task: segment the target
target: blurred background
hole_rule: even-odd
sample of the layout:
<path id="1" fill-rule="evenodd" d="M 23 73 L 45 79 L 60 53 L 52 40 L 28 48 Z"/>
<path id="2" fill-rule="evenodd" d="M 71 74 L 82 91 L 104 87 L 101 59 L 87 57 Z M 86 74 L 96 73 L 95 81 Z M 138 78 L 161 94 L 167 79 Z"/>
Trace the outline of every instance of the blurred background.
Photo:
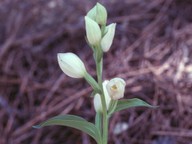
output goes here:
<path id="1" fill-rule="evenodd" d="M 86 43 L 85 39 L 84 16 L 89 9 L 95 5 L 95 0 L 1 0 L 0 3 L 0 144 L 90 144 L 95 144 L 94 140 L 89 137 L 85 134 L 73 129 L 65 127 L 55 126 L 46 127 L 41 129 L 34 129 L 31 127 L 53 116 L 67 113 L 82 116 L 93 123 L 95 112 L 92 104 L 91 89 L 84 79 L 73 79 L 63 74 L 58 65 L 56 54 L 60 52 L 74 52 L 84 61 L 89 72 L 95 77 L 95 65 L 93 59 L 91 50 Z M 112 46 L 109 52 L 104 55 L 104 79 L 109 79 L 117 76 L 126 80 L 126 89 L 125 98 L 131 98 L 136 97 L 144 100 L 153 105 L 159 105 L 158 109 L 138 108 L 134 108 L 117 113 L 111 118 L 109 129 L 110 129 L 109 144 L 192 144 L 192 29 L 192 0 L 100 0 L 99 2 L 106 6 L 109 14 L 108 23 L 117 22 L 116 35 Z M 123 129 L 117 128 L 123 125 Z"/>

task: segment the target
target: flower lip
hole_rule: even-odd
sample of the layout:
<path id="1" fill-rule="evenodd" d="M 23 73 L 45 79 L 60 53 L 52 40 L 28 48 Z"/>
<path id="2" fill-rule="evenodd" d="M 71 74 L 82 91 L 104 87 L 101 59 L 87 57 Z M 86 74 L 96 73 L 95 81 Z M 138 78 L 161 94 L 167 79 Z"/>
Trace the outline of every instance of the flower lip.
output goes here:
<path id="1" fill-rule="evenodd" d="M 111 90 L 117 91 L 115 90 L 117 90 L 117 86 L 116 85 L 112 85 L 114 86 L 111 86 Z"/>

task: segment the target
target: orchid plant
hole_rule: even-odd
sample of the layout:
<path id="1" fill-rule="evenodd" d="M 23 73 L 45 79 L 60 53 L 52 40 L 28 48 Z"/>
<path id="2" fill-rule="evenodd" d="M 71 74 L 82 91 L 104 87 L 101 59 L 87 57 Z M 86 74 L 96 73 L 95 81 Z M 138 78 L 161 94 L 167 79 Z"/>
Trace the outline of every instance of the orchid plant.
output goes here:
<path id="1" fill-rule="evenodd" d="M 115 35 L 116 23 L 114 23 L 107 25 L 107 12 L 105 7 L 98 2 L 87 14 L 85 17 L 85 22 L 86 34 L 87 42 L 93 52 L 93 56 L 96 64 L 96 68 L 97 80 L 96 80 L 88 73 L 84 64 L 78 56 L 73 53 L 58 53 L 57 55 L 58 63 L 61 69 L 64 73 L 70 77 L 75 78 L 83 78 L 89 83 L 93 90 L 93 102 L 96 113 L 95 116 L 95 123 L 89 122 L 80 116 L 70 115 L 69 114 L 56 116 L 38 125 L 34 126 L 34 128 L 40 128 L 45 126 L 56 125 L 66 126 L 70 127 L 75 128 L 84 132 L 91 136 L 98 144 L 108 144 L 108 125 L 110 117 L 116 112 L 132 107 L 142 106 L 149 107 L 153 107 L 142 100 L 137 98 L 129 99 L 123 99 L 125 90 L 126 83 L 123 79 L 118 77 L 107 80 L 103 80 L 102 74 L 103 68 L 103 53 L 108 52 L 111 46 Z"/>

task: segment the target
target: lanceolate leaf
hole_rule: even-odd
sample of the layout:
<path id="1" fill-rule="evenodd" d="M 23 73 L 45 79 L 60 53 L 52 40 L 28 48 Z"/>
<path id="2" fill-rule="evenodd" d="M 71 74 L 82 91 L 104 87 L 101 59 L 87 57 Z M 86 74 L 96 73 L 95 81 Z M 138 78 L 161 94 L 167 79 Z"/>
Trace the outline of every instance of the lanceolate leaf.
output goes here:
<path id="1" fill-rule="evenodd" d="M 114 112 L 120 111 L 128 108 L 142 106 L 147 107 L 154 108 L 157 106 L 152 106 L 144 101 L 140 99 L 136 98 L 132 98 L 134 99 L 119 100 L 117 104 L 116 108 Z"/>
<path id="2" fill-rule="evenodd" d="M 99 131 L 95 126 L 95 125 L 78 116 L 70 115 L 61 115 L 54 117 L 38 125 L 32 127 L 37 128 L 41 128 L 45 126 L 56 125 L 68 126 L 69 127 L 75 128 L 82 131 L 86 133 L 92 137 L 98 142 L 96 143 L 100 143 L 101 141 L 101 136 Z"/>

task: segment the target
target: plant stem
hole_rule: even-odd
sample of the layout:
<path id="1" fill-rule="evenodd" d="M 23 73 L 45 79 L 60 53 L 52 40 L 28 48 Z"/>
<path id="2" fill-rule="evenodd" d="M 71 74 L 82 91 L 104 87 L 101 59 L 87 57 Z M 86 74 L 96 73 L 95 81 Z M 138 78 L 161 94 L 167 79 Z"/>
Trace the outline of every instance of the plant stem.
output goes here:
<path id="1" fill-rule="evenodd" d="M 102 114 L 99 112 L 97 112 L 95 118 L 95 125 L 99 130 L 100 132 L 102 128 Z"/>
<path id="2" fill-rule="evenodd" d="M 102 72 L 103 64 L 103 60 L 102 57 L 100 61 L 97 60 L 96 63 L 97 78 L 101 91 L 101 99 L 103 111 L 103 118 L 102 116 L 103 120 L 103 125 L 102 123 L 103 129 L 103 144 L 107 144 L 108 138 L 108 122 L 107 109 L 106 102 L 103 89 L 102 82 Z"/>
<path id="3" fill-rule="evenodd" d="M 98 45 L 94 48 L 97 50 L 94 51 L 95 55 L 96 69 L 97 75 L 97 79 L 101 92 L 100 94 L 101 98 L 102 106 L 103 110 L 102 123 L 103 132 L 101 128 L 102 137 L 103 135 L 102 139 L 103 138 L 102 140 L 102 144 L 107 144 L 108 140 L 108 118 L 107 111 L 106 100 L 104 94 L 103 86 L 102 84 L 103 80 L 102 79 L 103 63 L 103 52 L 100 45 Z M 104 35 L 105 27 L 106 27 L 104 24 L 102 27 L 101 25 L 101 30 L 102 36 Z"/>

